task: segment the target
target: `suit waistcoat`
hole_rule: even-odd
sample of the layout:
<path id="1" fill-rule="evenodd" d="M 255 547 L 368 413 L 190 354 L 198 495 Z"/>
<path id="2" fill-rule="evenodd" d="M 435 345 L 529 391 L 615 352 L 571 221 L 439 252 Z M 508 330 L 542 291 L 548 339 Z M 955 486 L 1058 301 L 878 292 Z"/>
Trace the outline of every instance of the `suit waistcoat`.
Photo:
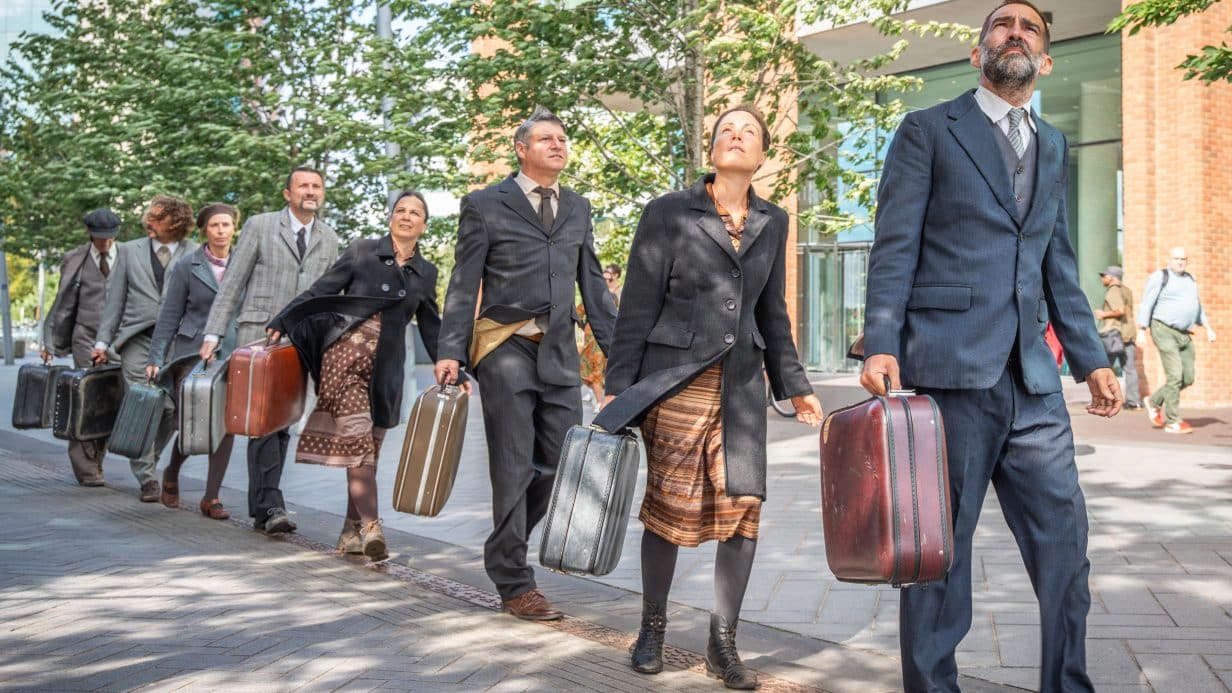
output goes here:
<path id="1" fill-rule="evenodd" d="M 1031 207 L 1033 200 L 1039 136 L 1036 132 L 1030 139 L 1021 159 L 1016 153 L 1007 136 L 996 123 L 990 122 L 995 132 L 995 139 L 1013 186 L 1019 221 L 1023 221 Z"/>
<path id="2" fill-rule="evenodd" d="M 105 304 L 106 280 L 87 250 L 87 254 L 78 276 L 78 296 L 76 318 L 75 323 L 81 327 L 88 328 L 92 333 L 98 330 Z"/>
<path id="3" fill-rule="evenodd" d="M 163 288 L 166 268 L 163 266 L 156 253 L 152 241 L 148 245 L 149 257 L 153 274 L 156 282 L 157 289 L 161 292 Z"/>

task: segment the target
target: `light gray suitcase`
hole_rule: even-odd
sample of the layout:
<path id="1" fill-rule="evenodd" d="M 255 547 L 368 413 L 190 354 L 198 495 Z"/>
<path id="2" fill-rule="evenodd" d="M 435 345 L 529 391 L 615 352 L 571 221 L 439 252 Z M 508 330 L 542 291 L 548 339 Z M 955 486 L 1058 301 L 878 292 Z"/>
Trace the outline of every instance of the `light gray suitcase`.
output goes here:
<path id="1" fill-rule="evenodd" d="M 179 410 L 179 430 L 178 443 L 181 454 L 187 455 L 210 454 L 217 450 L 226 434 L 225 427 L 226 383 L 228 360 L 215 358 L 207 367 L 203 362 L 198 362 L 183 380 L 180 387 Z"/>
<path id="2" fill-rule="evenodd" d="M 540 564 L 552 570 L 601 576 L 611 572 L 617 565 L 620 558 L 638 474 L 641 447 L 636 437 L 628 433 L 609 433 L 597 427 L 577 425 L 569 430 L 563 443 L 551 500 L 546 516 L 540 552 Z"/>
<path id="3" fill-rule="evenodd" d="M 393 490 L 393 506 L 396 511 L 431 517 L 438 515 L 449 498 L 459 465 L 468 412 L 468 395 L 457 386 L 449 385 L 442 387 L 434 385 L 423 392 L 415 402 L 407 426 Z"/>

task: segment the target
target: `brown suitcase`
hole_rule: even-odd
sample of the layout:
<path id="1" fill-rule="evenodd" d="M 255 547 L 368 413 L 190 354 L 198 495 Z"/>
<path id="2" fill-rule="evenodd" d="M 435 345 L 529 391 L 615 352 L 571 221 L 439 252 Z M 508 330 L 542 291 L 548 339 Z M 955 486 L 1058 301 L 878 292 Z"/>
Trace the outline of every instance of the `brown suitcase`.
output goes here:
<path id="1" fill-rule="evenodd" d="M 460 459 L 468 412 L 468 395 L 458 387 L 450 385 L 443 388 L 434 385 L 423 392 L 415 401 L 407 426 L 392 495 L 393 506 L 396 511 L 431 517 L 438 515 L 448 499 L 454 483 Z"/>
<path id="2" fill-rule="evenodd" d="M 828 565 L 840 582 L 887 583 L 898 586 L 944 578 L 953 562 L 953 527 L 944 432 L 941 414 L 932 398 L 906 390 L 891 390 L 889 396 L 879 396 L 831 413 L 822 424 L 820 455 L 824 536 Z"/>
<path id="3" fill-rule="evenodd" d="M 226 433 L 251 437 L 262 437 L 287 428 L 299 419 L 303 413 L 307 387 L 307 376 L 295 347 L 285 343 L 269 345 L 261 341 L 236 349 L 231 356 L 227 373 L 226 404 Z"/>

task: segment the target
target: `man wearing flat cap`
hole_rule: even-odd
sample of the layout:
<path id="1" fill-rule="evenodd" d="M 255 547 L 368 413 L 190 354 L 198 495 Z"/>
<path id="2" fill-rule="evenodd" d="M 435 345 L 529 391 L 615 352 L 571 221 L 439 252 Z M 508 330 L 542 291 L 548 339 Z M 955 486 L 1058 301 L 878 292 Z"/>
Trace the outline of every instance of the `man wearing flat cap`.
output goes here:
<path id="1" fill-rule="evenodd" d="M 1139 407 L 1138 380 L 1135 343 L 1135 325 L 1132 292 L 1122 284 L 1123 272 L 1121 266 L 1111 265 L 1099 274 L 1106 290 L 1102 307 L 1093 313 L 1098 322 L 1098 329 L 1111 365 L 1116 366 L 1119 362 L 1124 376 L 1125 409 L 1133 409 Z"/>
<path id="2" fill-rule="evenodd" d="M 64 255 L 59 267 L 60 279 L 56 297 L 44 320 L 41 356 L 46 363 L 56 356 L 72 355 L 74 368 L 87 368 L 93 364 L 92 353 L 105 304 L 106 281 L 117 258 L 115 240 L 120 228 L 120 218 L 109 209 L 101 208 L 87 213 L 83 220 L 90 241 L 73 249 Z M 103 486 L 102 463 L 107 441 L 103 439 L 87 441 L 69 440 L 68 450 L 73 472 L 79 484 L 86 486 Z"/>

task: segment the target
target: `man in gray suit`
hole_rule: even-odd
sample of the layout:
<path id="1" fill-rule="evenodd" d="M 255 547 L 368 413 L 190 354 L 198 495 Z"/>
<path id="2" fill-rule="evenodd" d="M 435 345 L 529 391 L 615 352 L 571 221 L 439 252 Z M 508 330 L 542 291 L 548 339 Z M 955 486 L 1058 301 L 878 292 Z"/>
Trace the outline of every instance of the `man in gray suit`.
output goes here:
<path id="1" fill-rule="evenodd" d="M 214 355 L 221 335 L 226 334 L 233 319 L 238 322 L 237 347 L 267 339 L 267 323 L 290 301 L 305 290 L 333 264 L 338 254 L 338 238 L 328 224 L 317 218 L 325 195 L 323 174 L 311 168 L 297 166 L 287 178 L 282 195 L 289 205 L 280 211 L 253 216 L 243 226 L 204 329 L 205 334 L 200 354 L 206 361 Z M 296 525 L 288 518 L 279 484 L 289 442 L 289 431 L 285 429 L 263 437 L 249 439 L 247 451 L 249 479 L 248 499 L 250 516 L 254 518 L 254 527 L 269 534 L 293 531 Z"/>
<path id="2" fill-rule="evenodd" d="M 1091 691 L 1083 645 L 1089 605 L 1086 510 L 1074 459 L 1073 435 L 1057 369 L 1043 336 L 1051 320 L 1073 373 L 1090 388 L 1089 414 L 1112 417 L 1124 402 L 1078 280 L 1075 258 L 1066 227 L 1067 151 L 1064 137 L 1029 108 L 1036 79 L 1051 72 L 1048 26 L 1039 10 L 1025 0 L 1008 0 L 988 15 L 970 61 L 980 72 L 979 87 L 953 100 L 906 116 L 889 147 L 879 187 L 875 234 L 868 270 L 863 387 L 877 394 L 885 393 L 884 377 L 896 388 L 903 382 L 934 398 L 944 419 L 954 526 L 954 561 L 947 578 L 901 589 L 900 632 L 904 689 L 908 691 L 958 691 L 955 650 L 972 625 L 972 539 L 990 481 L 1021 552 L 1039 602 L 1041 642 L 1041 691 Z"/>
<path id="3" fill-rule="evenodd" d="M 575 340 L 574 290 L 579 287 L 593 332 L 604 354 L 610 345 L 616 310 L 595 254 L 589 201 L 557 183 L 569 155 L 562 121 L 546 111 L 537 111 L 516 131 L 514 146 L 521 170 L 501 182 L 462 199 L 455 264 L 447 294 L 435 369 L 438 382 L 454 383 L 465 364 L 480 381 L 493 494 L 494 529 L 484 546 L 485 568 L 501 595 L 505 611 L 527 620 L 559 619 L 561 615 L 537 589 L 532 570 L 527 563 L 527 538 L 546 511 L 565 433 L 582 420 L 578 350 Z M 481 283 L 483 302 L 477 321 L 475 310 Z"/>
<path id="4" fill-rule="evenodd" d="M 108 279 L 106 303 L 92 356 L 95 363 L 102 363 L 118 355 L 126 381 L 131 384 L 147 383 L 146 369 L 150 342 L 159 312 L 166 272 L 172 263 L 196 249 L 197 244 L 186 239 L 194 224 L 193 212 L 187 202 L 171 196 L 159 195 L 152 199 L 143 217 L 147 237 L 121 243 L 115 265 Z M 163 412 L 152 450 L 142 458 L 130 459 L 130 466 L 140 485 L 140 499 L 144 502 L 159 501 L 160 489 L 156 476 L 157 460 L 175 430 L 174 410 L 169 405 Z"/>
<path id="5" fill-rule="evenodd" d="M 117 261 L 118 249 L 114 240 L 120 229 L 120 218 L 110 210 L 104 208 L 90 211 L 83 220 L 91 241 L 66 253 L 59 266 L 60 281 L 56 297 L 44 320 L 41 355 L 44 362 L 50 362 L 53 356 L 72 356 L 74 368 L 87 368 L 93 364 L 92 354 L 104 309 L 107 279 Z M 92 487 L 103 486 L 102 462 L 104 457 L 107 438 L 88 441 L 68 440 L 68 452 L 74 474 L 79 484 Z"/>

